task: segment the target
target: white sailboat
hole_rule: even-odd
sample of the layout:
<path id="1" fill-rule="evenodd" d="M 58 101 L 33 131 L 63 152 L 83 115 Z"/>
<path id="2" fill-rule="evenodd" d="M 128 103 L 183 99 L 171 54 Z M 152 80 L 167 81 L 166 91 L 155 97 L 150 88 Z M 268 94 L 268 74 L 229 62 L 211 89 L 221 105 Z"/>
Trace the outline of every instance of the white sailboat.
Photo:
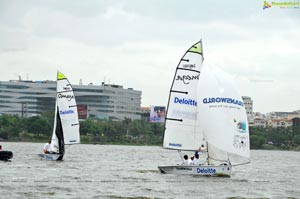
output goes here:
<path id="1" fill-rule="evenodd" d="M 65 145 L 77 144 L 80 143 L 79 123 L 77 107 L 74 93 L 71 85 L 67 78 L 60 72 L 58 72 L 57 75 L 56 104 L 55 107 L 55 111 L 54 126 L 53 131 L 50 148 L 50 153 L 38 154 L 39 156 L 44 158 L 47 160 L 62 160 L 65 153 Z"/>
<path id="2" fill-rule="evenodd" d="M 158 166 L 161 173 L 200 175 L 205 176 L 231 176 L 232 166 L 236 165 L 245 164 L 250 162 L 250 149 L 248 123 L 245 108 L 241 97 L 237 92 L 232 82 L 221 73 L 202 66 L 203 60 L 203 56 L 202 41 L 199 41 L 186 51 L 178 64 L 170 91 L 166 117 L 163 147 L 167 149 L 171 149 L 181 151 L 196 151 L 201 147 L 201 151 L 200 155 L 205 155 L 205 161 L 195 165 L 191 164 L 187 165 L 182 163 L 174 166 Z M 237 155 L 233 161 L 230 157 Z M 233 162 L 237 160 L 240 162 Z"/>

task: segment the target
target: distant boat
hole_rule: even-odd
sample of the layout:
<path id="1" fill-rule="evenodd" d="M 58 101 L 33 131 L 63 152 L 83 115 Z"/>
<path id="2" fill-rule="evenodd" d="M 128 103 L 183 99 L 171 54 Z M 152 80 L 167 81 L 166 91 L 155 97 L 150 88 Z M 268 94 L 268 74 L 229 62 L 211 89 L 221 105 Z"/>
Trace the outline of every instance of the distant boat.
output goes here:
<path id="1" fill-rule="evenodd" d="M 171 166 L 159 166 L 158 168 L 161 173 L 170 174 L 185 174 L 205 176 L 231 176 L 233 163 L 230 159 L 234 154 L 238 156 L 236 165 L 245 164 L 250 162 L 249 134 L 247 117 L 244 105 L 241 97 L 237 92 L 232 82 L 221 73 L 214 71 L 209 68 L 202 67 L 203 57 L 202 41 L 199 41 L 187 50 L 181 59 L 177 67 L 170 91 L 165 124 L 163 147 L 167 149 L 171 149 L 180 151 L 197 151 L 201 146 L 201 151 L 200 155 L 205 155 L 205 161 L 196 165 L 191 164 L 187 165 L 182 163 Z"/>
<path id="2" fill-rule="evenodd" d="M 77 107 L 74 93 L 71 85 L 67 78 L 61 72 L 57 72 L 57 90 L 55 110 L 54 125 L 53 133 L 50 148 L 50 153 L 38 154 L 39 156 L 44 158 L 47 160 L 62 160 L 65 153 L 65 145 L 77 144 L 80 143 L 79 123 Z"/>

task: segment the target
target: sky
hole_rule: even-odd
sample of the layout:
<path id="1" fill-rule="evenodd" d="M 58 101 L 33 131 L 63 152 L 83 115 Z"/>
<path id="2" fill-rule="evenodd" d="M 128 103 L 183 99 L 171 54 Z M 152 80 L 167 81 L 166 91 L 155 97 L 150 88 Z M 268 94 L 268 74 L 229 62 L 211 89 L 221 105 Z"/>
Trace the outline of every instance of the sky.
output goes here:
<path id="1" fill-rule="evenodd" d="M 263 0 L 236 1 L 232 0 L 221 1 L 213 0 L 209 1 L 189 0 L 116 0 L 112 1 L 104 0 L 46 0 L 42 1 L 34 0 L 0 0 L 0 81 L 17 80 L 20 75 L 23 80 L 55 80 L 57 70 L 65 74 L 72 84 L 79 84 L 80 80 L 85 84 L 101 85 L 102 82 L 120 85 L 142 91 L 142 106 L 158 105 L 166 106 L 170 88 L 177 64 L 184 53 L 191 45 L 202 39 L 203 43 L 204 59 L 203 67 L 214 67 L 224 71 L 233 77 L 241 95 L 250 96 L 253 100 L 254 111 L 265 113 L 275 111 L 289 111 L 300 110 L 300 8 L 280 8 L 276 6 L 263 10 Z"/>

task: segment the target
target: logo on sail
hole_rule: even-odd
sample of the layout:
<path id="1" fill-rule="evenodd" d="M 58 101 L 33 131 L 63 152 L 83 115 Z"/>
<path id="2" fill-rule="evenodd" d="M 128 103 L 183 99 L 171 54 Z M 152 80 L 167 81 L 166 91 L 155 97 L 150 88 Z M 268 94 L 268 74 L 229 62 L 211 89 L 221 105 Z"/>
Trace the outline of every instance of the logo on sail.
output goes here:
<path id="1" fill-rule="evenodd" d="M 68 94 L 70 95 L 60 94 L 62 93 L 58 94 L 58 98 L 65 98 L 69 101 L 71 101 L 74 97 L 74 95 L 72 95 Z"/>
<path id="2" fill-rule="evenodd" d="M 72 114 L 75 112 L 72 110 L 64 110 L 59 112 L 60 114 L 61 115 Z"/>
<path id="3" fill-rule="evenodd" d="M 191 81 L 195 80 L 199 80 L 199 78 L 200 74 L 196 75 L 177 75 L 176 81 L 183 81 L 184 84 L 190 84 Z"/>
<path id="4" fill-rule="evenodd" d="M 169 146 L 174 147 L 182 147 L 182 144 L 176 143 L 169 143 Z"/>
<path id="5" fill-rule="evenodd" d="M 243 134 L 238 134 L 240 135 L 234 135 L 233 140 L 233 147 L 237 149 L 248 150 L 249 148 L 249 137 L 247 135 Z"/>
<path id="6" fill-rule="evenodd" d="M 210 98 L 204 98 L 203 101 L 204 104 L 211 103 L 223 103 L 234 104 L 244 107 L 244 103 L 242 101 L 231 98 L 217 97 L 214 97 Z"/>
<path id="7" fill-rule="evenodd" d="M 246 133 L 247 131 L 247 126 L 245 121 L 238 121 L 235 119 L 234 118 L 234 123 L 236 123 L 236 128 L 238 132 L 242 133 Z"/>
<path id="8" fill-rule="evenodd" d="M 72 90 L 71 89 L 70 87 L 63 87 L 63 90 L 68 91 Z"/>
<path id="9" fill-rule="evenodd" d="M 182 67 L 185 68 L 190 68 L 188 69 L 196 68 L 196 65 L 194 64 L 183 64 Z"/>
<path id="10" fill-rule="evenodd" d="M 174 103 L 177 104 L 181 104 L 193 106 L 197 106 L 197 101 L 192 99 L 188 99 L 175 97 L 174 99 Z"/>

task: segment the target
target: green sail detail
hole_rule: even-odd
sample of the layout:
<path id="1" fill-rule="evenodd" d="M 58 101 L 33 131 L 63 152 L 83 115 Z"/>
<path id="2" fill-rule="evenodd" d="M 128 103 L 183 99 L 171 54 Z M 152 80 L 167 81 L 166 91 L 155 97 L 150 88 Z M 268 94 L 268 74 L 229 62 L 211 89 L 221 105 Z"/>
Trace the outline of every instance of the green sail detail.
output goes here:
<path id="1" fill-rule="evenodd" d="M 60 72 L 58 72 L 57 75 L 57 80 L 66 79 L 66 77 L 64 76 L 65 75 Z"/>
<path id="2" fill-rule="evenodd" d="M 200 42 L 196 44 L 189 49 L 188 52 L 193 52 L 202 54 L 202 47 L 201 42 Z"/>

